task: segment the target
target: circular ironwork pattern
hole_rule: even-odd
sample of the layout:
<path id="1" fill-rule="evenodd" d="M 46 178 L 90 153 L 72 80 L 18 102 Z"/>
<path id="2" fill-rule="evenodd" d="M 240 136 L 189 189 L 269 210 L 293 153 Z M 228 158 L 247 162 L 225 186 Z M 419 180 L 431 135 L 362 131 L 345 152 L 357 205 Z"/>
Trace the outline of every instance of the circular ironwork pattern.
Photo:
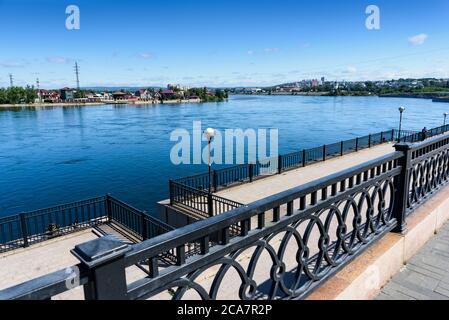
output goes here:
<path id="1" fill-rule="evenodd" d="M 323 280 L 339 266 L 347 262 L 350 257 L 356 254 L 391 225 L 394 199 L 394 186 L 393 177 L 389 177 L 351 194 L 314 213 L 302 218 L 298 214 L 298 220 L 288 226 L 207 265 L 173 282 L 163 289 L 176 288 L 173 299 L 192 298 L 185 296 L 187 292 L 196 292 L 200 299 L 217 299 L 220 290 L 225 284 L 228 291 L 231 284 L 235 286 L 234 298 L 246 300 L 263 299 L 288 299 L 301 298 L 318 282 Z M 262 265 L 267 271 L 269 279 L 256 283 L 256 269 Z M 204 283 L 205 273 L 213 268 L 218 269 L 210 275 L 213 279 L 207 287 Z M 235 271 L 232 280 L 224 280 L 231 270 Z M 262 257 L 263 253 L 269 255 Z M 291 261 L 295 261 L 293 267 Z"/>
<path id="2" fill-rule="evenodd" d="M 429 158 L 428 158 L 411 166 L 409 173 L 409 194 L 407 204 L 409 209 L 411 209 L 424 201 L 427 197 L 444 184 L 448 182 L 449 178 L 449 150 L 444 150 Z"/>

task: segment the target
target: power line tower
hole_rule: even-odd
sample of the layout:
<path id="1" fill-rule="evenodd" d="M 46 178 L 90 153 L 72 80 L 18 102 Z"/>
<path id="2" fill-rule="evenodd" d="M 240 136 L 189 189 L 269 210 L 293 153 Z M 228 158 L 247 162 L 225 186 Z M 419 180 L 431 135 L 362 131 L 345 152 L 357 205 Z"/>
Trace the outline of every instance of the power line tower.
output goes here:
<path id="1" fill-rule="evenodd" d="M 79 67 L 77 62 L 75 62 L 75 66 L 74 68 L 76 77 L 77 89 L 78 90 L 80 90 L 79 73 Z"/>
<path id="2" fill-rule="evenodd" d="M 10 87 L 13 87 L 14 85 L 14 83 L 13 74 L 9 74 L 10 83 Z"/>
<path id="3" fill-rule="evenodd" d="M 42 102 L 40 88 L 40 81 L 38 77 L 36 80 L 36 85 L 38 97 L 39 103 L 41 103 Z"/>

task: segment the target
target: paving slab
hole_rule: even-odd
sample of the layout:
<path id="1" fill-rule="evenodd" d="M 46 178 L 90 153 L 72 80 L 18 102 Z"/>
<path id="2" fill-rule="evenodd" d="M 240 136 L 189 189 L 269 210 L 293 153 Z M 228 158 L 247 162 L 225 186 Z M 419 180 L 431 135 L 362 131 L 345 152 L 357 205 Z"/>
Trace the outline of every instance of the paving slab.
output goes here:
<path id="1" fill-rule="evenodd" d="M 435 235 L 409 262 L 400 272 L 395 275 L 389 283 L 382 289 L 380 294 L 375 298 L 378 300 L 403 300 L 409 297 L 418 300 L 449 300 L 449 248 L 447 235 L 449 231 L 449 223 L 446 223 L 438 234 Z"/>

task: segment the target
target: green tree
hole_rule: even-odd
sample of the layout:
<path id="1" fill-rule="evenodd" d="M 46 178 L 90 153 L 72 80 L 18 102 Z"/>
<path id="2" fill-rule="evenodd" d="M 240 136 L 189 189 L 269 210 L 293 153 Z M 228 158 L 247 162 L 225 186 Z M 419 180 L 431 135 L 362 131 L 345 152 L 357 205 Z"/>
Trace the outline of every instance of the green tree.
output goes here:
<path id="1" fill-rule="evenodd" d="M 34 91 L 34 87 L 27 86 L 24 93 L 24 99 L 27 104 L 34 103 L 38 96 L 35 90 Z"/>
<path id="2" fill-rule="evenodd" d="M 7 103 L 7 99 L 6 90 L 4 88 L 0 88 L 0 104 L 5 104 Z"/>

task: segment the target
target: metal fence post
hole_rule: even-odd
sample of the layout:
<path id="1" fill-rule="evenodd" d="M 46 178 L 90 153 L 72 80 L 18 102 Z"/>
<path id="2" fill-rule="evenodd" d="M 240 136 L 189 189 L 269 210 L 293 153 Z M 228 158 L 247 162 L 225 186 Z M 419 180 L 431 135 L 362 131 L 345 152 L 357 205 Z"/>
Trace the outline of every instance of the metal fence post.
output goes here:
<path id="1" fill-rule="evenodd" d="M 389 141 L 394 141 L 395 139 L 394 135 L 395 131 L 396 130 L 392 129 L 391 136 L 391 140 Z"/>
<path id="2" fill-rule="evenodd" d="M 207 195 L 207 199 L 208 213 L 210 217 L 213 217 L 214 216 L 213 203 L 213 198 L 211 193 L 208 193 Z"/>
<path id="3" fill-rule="evenodd" d="M 141 232 L 142 238 L 143 240 L 147 240 L 149 238 L 148 235 L 148 231 L 146 218 L 147 214 L 146 211 L 142 211 L 141 214 Z"/>
<path id="4" fill-rule="evenodd" d="M 112 211 L 111 200 L 111 196 L 112 195 L 108 194 L 106 196 L 106 212 L 108 220 L 108 222 L 111 222 L 112 220 Z"/>
<path id="5" fill-rule="evenodd" d="M 371 133 L 369 136 L 368 147 L 371 148 L 372 140 L 372 138 Z"/>
<path id="6" fill-rule="evenodd" d="M 132 248 L 118 240 L 113 236 L 105 236 L 76 246 L 71 252 L 74 255 L 81 261 L 81 268 L 85 269 L 89 275 L 89 282 L 84 285 L 84 292 L 86 300 L 126 300 L 127 296 L 127 287 L 125 269 L 125 254 Z"/>
<path id="7" fill-rule="evenodd" d="M 383 132 L 381 132 L 381 136 L 380 141 L 381 145 L 384 141 Z"/>
<path id="8" fill-rule="evenodd" d="M 304 149 L 302 153 L 302 158 L 303 162 L 302 160 L 303 164 L 302 162 L 303 167 L 305 167 L 307 163 L 306 158 L 306 150 Z"/>
<path id="9" fill-rule="evenodd" d="M 278 158 L 278 174 L 281 174 L 282 172 L 282 155 L 279 155 Z"/>
<path id="10" fill-rule="evenodd" d="M 409 170 L 411 166 L 411 148 L 409 144 L 405 143 L 401 143 L 394 146 L 397 151 L 403 152 L 403 156 L 399 159 L 399 164 L 401 167 L 401 171 L 400 175 L 395 177 L 394 186 L 395 184 L 395 199 L 393 215 L 397 218 L 397 225 L 393 232 L 403 233 L 406 229 L 406 217 L 407 205 L 409 194 Z"/>
<path id="11" fill-rule="evenodd" d="M 21 214 L 20 212 L 20 217 L 21 227 L 23 242 L 23 247 L 27 247 L 29 246 L 28 239 L 28 233 L 26 221 L 26 214 L 27 213 L 23 212 Z"/>
<path id="12" fill-rule="evenodd" d="M 173 182 L 170 178 L 169 182 L 169 186 L 170 202 L 170 206 L 173 206 L 174 202 L 174 191 Z"/>
<path id="13" fill-rule="evenodd" d="M 344 143 L 345 142 L 341 141 L 341 156 L 345 155 L 344 154 Z"/>
<path id="14" fill-rule="evenodd" d="M 323 145 L 323 161 L 326 161 L 326 145 Z"/>
<path id="15" fill-rule="evenodd" d="M 356 144 L 355 151 L 358 152 L 359 146 L 359 138 L 356 138 Z"/>
<path id="16" fill-rule="evenodd" d="M 214 193 L 216 193 L 218 189 L 218 175 L 216 170 L 213 170 L 213 185 Z"/>
<path id="17" fill-rule="evenodd" d="M 250 172 L 248 172 L 250 183 L 253 182 L 254 176 L 254 171 L 253 173 L 254 168 L 254 164 L 250 163 L 248 166 L 248 171 Z"/>

